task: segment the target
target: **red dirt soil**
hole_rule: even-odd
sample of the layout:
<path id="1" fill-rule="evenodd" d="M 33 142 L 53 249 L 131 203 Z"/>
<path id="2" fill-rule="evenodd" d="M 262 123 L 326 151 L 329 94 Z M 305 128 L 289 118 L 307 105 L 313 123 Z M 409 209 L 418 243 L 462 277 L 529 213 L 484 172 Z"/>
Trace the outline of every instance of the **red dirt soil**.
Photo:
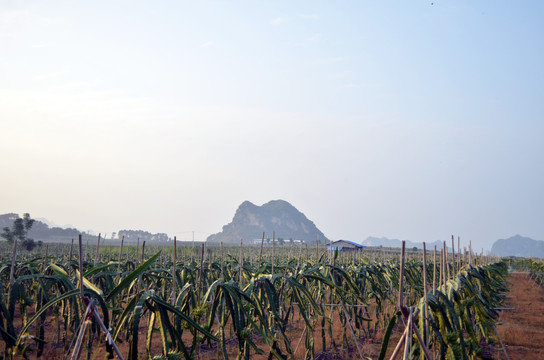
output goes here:
<path id="1" fill-rule="evenodd" d="M 539 360 L 544 359 L 544 289 L 534 282 L 530 277 L 528 273 L 513 273 L 509 279 L 510 285 L 510 292 L 506 298 L 504 307 L 514 309 L 501 311 L 500 319 L 503 323 L 497 326 L 499 334 L 503 341 L 510 359 Z M 497 347 L 493 355 L 495 359 L 508 359 L 497 342 Z"/>

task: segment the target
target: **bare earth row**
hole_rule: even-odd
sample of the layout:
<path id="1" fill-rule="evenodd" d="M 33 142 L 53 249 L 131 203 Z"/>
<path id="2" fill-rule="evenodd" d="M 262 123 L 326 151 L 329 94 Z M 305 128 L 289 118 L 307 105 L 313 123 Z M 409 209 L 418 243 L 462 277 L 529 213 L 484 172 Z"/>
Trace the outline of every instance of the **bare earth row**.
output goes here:
<path id="1" fill-rule="evenodd" d="M 501 312 L 501 317 L 502 323 L 497 327 L 500 335 L 504 343 L 510 359 L 539 360 L 544 359 L 544 289 L 537 284 L 530 278 L 529 273 L 513 273 L 509 279 L 510 285 L 510 292 L 507 296 L 505 303 L 505 308 L 514 308 L 511 310 L 505 310 Z M 494 355 L 494 359 L 507 359 L 498 342 Z"/>

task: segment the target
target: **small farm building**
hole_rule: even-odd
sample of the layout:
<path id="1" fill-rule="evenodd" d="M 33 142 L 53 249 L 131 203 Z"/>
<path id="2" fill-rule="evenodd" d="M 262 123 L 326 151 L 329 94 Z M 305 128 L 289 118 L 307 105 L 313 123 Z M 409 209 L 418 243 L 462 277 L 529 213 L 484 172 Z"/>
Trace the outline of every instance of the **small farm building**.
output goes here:
<path id="1" fill-rule="evenodd" d="M 351 241 L 345 240 L 338 240 L 333 242 L 328 246 L 328 250 L 350 251 L 363 251 L 364 247 L 363 245 Z"/>

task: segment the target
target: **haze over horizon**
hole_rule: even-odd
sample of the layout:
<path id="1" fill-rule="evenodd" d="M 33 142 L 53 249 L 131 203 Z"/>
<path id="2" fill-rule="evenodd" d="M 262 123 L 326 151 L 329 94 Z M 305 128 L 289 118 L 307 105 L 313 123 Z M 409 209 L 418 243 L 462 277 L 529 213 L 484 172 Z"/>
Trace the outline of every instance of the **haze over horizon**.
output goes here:
<path id="1" fill-rule="evenodd" d="M 460 236 L 462 242 L 489 249 L 495 240 L 518 234 L 544 241 L 544 37 L 544 2 L 471 1 L 365 2 L 286 1 L 266 2 L 234 1 L 144 1 L 48 2 L 15 0 L 0 3 L 0 153 L 3 157 L 0 184 L 0 213 L 14 212 L 107 234 L 126 228 L 167 233 L 182 240 L 219 232 L 245 199 L 259 205 L 275 199 L 285 199 L 312 220 L 328 238 L 361 241 L 371 236 L 430 242 Z"/>

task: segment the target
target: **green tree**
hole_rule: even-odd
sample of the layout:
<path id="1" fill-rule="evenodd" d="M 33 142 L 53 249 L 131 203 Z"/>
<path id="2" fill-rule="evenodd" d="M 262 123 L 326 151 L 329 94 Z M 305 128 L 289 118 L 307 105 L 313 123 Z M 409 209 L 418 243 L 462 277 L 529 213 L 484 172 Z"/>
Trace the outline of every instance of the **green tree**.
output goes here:
<path id="1" fill-rule="evenodd" d="M 3 228 L 3 232 L 0 236 L 6 239 L 8 243 L 12 244 L 16 240 L 20 241 L 24 248 L 29 251 L 33 250 L 36 245 L 35 241 L 27 236 L 28 231 L 32 228 L 35 220 L 31 218 L 29 214 L 25 213 L 22 218 L 18 218 L 14 220 L 11 230 L 8 226 Z"/>

